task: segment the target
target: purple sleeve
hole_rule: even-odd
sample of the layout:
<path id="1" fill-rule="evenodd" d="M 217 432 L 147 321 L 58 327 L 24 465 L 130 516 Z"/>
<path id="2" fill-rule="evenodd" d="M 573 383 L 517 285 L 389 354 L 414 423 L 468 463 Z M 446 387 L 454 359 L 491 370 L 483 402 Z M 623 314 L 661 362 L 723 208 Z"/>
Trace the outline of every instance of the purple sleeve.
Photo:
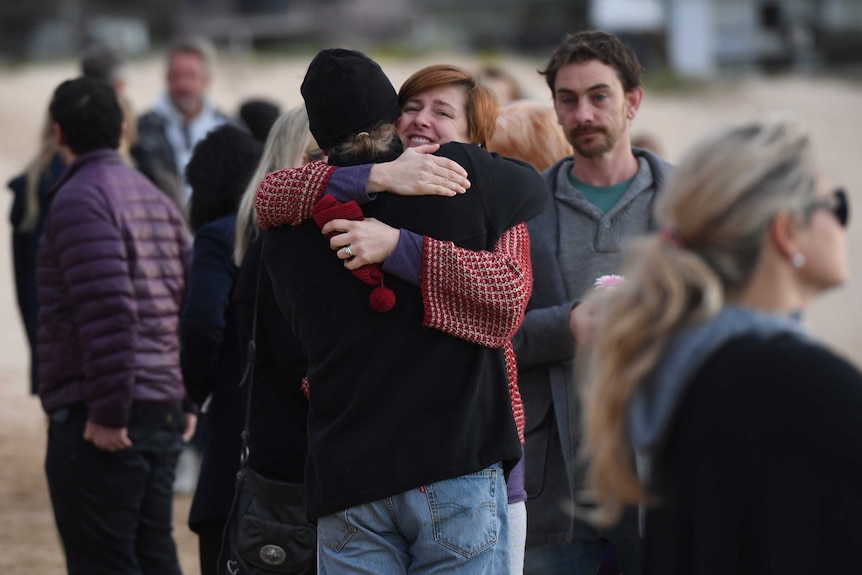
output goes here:
<path id="1" fill-rule="evenodd" d="M 328 182 L 324 193 L 332 196 L 343 203 L 351 201 L 356 201 L 359 205 L 365 204 L 373 200 L 376 194 L 370 195 L 365 190 L 373 164 L 367 164 L 358 166 L 340 167 L 334 171 Z"/>
<path id="2" fill-rule="evenodd" d="M 527 495 L 525 490 L 524 475 L 524 458 L 522 457 L 511 471 L 507 483 L 507 495 L 508 503 L 511 504 L 527 500 Z"/>
<path id="3" fill-rule="evenodd" d="M 424 240 L 423 236 L 401 228 L 397 246 L 382 264 L 382 270 L 414 285 L 420 285 Z"/>

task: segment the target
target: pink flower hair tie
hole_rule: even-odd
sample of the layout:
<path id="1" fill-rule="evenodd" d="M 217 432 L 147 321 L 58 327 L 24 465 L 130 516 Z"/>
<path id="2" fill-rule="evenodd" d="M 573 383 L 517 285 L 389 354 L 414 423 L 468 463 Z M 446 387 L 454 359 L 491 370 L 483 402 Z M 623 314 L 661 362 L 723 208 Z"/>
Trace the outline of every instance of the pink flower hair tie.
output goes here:
<path id="1" fill-rule="evenodd" d="M 612 288 L 621 285 L 625 282 L 625 277 L 618 275 L 603 275 L 596 279 L 594 284 L 596 289 Z"/>

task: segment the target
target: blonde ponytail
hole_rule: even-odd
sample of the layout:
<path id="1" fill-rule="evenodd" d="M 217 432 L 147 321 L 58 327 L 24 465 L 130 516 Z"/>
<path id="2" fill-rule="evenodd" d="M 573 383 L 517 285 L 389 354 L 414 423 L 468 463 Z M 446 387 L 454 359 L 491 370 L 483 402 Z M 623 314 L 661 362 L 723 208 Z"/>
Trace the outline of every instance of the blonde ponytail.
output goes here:
<path id="1" fill-rule="evenodd" d="M 625 505 L 647 502 L 648 496 L 637 476 L 627 436 L 627 412 L 629 399 L 637 385 L 651 372 L 661 355 L 671 333 L 683 325 L 703 320 L 717 313 L 722 303 L 721 286 L 716 275 L 696 256 L 657 235 L 640 241 L 627 252 L 623 268 L 626 282 L 605 297 L 603 319 L 598 328 L 588 364 L 588 377 L 584 388 L 584 429 L 589 464 L 588 479 L 598 503 L 590 515 L 599 524 L 613 523 Z"/>

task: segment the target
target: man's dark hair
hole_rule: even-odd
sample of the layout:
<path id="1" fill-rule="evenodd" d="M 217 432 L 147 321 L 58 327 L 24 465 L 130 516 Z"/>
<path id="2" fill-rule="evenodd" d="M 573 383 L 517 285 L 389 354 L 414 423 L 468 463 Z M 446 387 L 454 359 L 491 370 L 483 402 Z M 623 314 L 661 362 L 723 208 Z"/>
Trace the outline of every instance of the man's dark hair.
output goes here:
<path id="1" fill-rule="evenodd" d="M 65 144 L 77 155 L 100 149 L 118 149 L 122 132 L 123 114 L 114 90 L 103 82 L 83 77 L 65 81 L 56 88 L 49 108 L 52 121 L 61 128 Z"/>
<path id="2" fill-rule="evenodd" d="M 641 75 L 643 70 L 634 51 L 616 36 L 607 32 L 596 30 L 589 30 L 567 35 L 555 50 L 545 69 L 538 72 L 546 77 L 547 84 L 554 96 L 557 73 L 561 67 L 574 63 L 580 63 L 597 60 L 611 67 L 615 70 L 625 92 L 630 92 L 641 85 Z"/>
<path id="3" fill-rule="evenodd" d="M 192 231 L 196 232 L 205 224 L 236 212 L 241 198 L 261 158 L 263 145 L 246 131 L 230 124 L 226 124 L 208 133 L 195 147 L 186 168 L 186 179 L 192 190 L 189 211 L 189 224 Z"/>

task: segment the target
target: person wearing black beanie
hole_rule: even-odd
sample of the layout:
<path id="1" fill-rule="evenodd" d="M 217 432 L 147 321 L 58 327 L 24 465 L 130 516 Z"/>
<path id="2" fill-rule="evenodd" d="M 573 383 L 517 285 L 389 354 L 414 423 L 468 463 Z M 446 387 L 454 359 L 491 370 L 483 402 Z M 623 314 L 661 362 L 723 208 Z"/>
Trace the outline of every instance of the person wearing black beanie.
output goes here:
<path id="1" fill-rule="evenodd" d="M 198 535 L 201 575 L 216 575 L 223 532 L 231 507 L 239 464 L 244 411 L 243 394 L 239 386 L 243 368 L 234 304 L 232 298 L 238 270 L 232 259 L 238 205 L 244 191 L 261 157 L 263 145 L 245 131 L 232 125 L 224 125 L 210 132 L 196 146 L 186 169 L 187 180 L 192 188 L 190 206 L 190 225 L 195 234 L 193 255 L 185 301 L 180 318 L 180 361 L 185 387 L 190 397 L 199 405 L 207 404 L 195 441 L 202 444 L 202 460 L 188 519 L 189 528 Z"/>
<path id="2" fill-rule="evenodd" d="M 363 132 L 370 132 L 376 125 L 394 122 L 401 114 L 397 92 L 378 64 L 360 52 L 344 49 L 328 49 L 320 52 L 311 62 L 300 88 L 308 112 L 310 129 L 320 147 L 326 151 L 345 141 L 351 136 Z"/>
<path id="3" fill-rule="evenodd" d="M 265 143 L 272 127 L 281 114 L 280 106 L 276 103 L 263 99 L 252 99 L 244 101 L 240 106 L 238 113 L 240 119 L 255 139 L 262 143 Z"/>
<path id="4" fill-rule="evenodd" d="M 264 232 L 265 253 L 281 309 L 309 351 L 309 458 L 306 471 L 306 486 L 310 515 L 318 521 L 320 573 L 408 573 L 429 573 L 434 568 L 453 573 L 509 573 L 504 475 L 521 455 L 507 384 L 507 367 L 499 345 L 488 346 L 423 326 L 424 295 L 417 283 L 387 273 L 386 284 L 396 295 L 395 307 L 382 314 L 368 305 L 368 287 L 350 276 L 341 260 L 332 256 L 331 248 L 338 247 L 339 258 L 349 251 L 337 235 L 328 242 L 312 221 L 293 228 L 284 226 Z M 493 250 L 506 230 L 543 210 L 540 179 L 533 169 L 490 156 L 476 145 L 444 144 L 439 153 L 465 166 L 473 184 L 469 193 L 450 198 L 435 196 L 407 198 L 384 193 L 361 208 L 364 216 L 471 250 Z M 324 51 L 316 57 L 302 86 L 312 130 L 321 147 L 337 153 L 340 146 L 377 138 L 379 124 L 393 121 L 400 113 L 395 92 L 377 64 L 360 53 L 350 51 Z M 329 99 L 347 104 L 333 108 Z"/>

